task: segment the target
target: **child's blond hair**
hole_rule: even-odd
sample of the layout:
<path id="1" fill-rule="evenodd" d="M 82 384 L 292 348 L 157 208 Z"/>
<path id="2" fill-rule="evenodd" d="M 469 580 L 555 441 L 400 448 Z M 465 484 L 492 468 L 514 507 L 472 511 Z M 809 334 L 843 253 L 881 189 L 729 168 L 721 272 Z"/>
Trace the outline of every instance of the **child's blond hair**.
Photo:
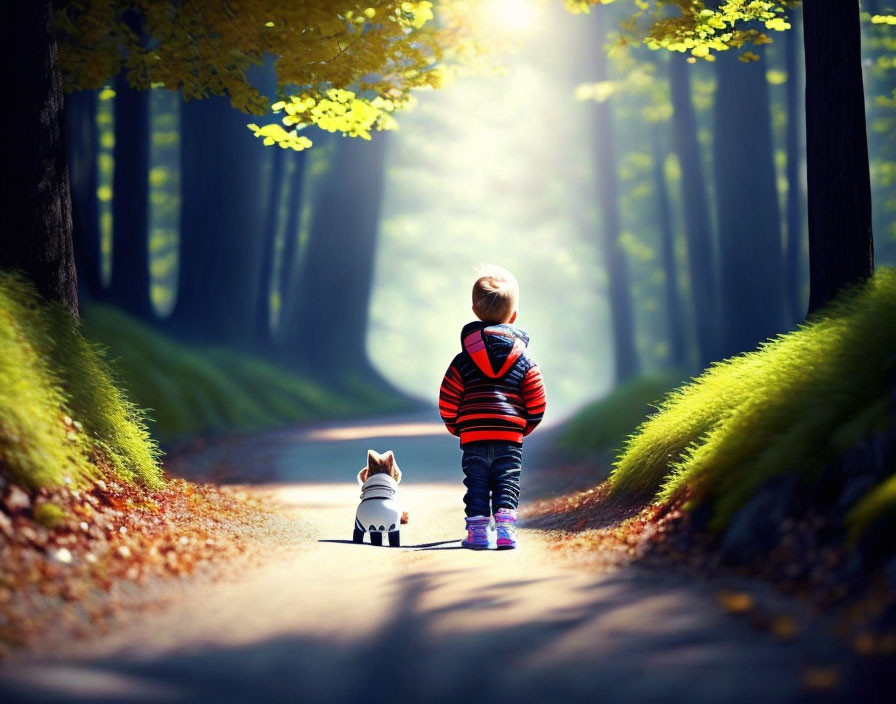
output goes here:
<path id="1" fill-rule="evenodd" d="M 480 268 L 478 272 L 479 276 L 473 287 L 472 294 L 473 311 L 479 319 L 486 323 L 497 324 L 509 322 L 518 305 L 519 287 L 517 280 L 510 272 L 500 266 L 488 265 Z"/>

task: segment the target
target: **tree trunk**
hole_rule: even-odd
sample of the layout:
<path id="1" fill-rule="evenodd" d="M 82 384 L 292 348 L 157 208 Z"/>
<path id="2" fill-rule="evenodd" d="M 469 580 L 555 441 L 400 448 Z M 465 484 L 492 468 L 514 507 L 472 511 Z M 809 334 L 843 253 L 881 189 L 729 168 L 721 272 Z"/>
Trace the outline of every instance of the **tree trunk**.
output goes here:
<path id="1" fill-rule="evenodd" d="M 672 367 L 681 370 L 686 368 L 688 356 L 684 337 L 683 316 L 681 308 L 677 265 L 675 251 L 674 235 L 667 183 L 664 165 L 666 152 L 662 145 L 659 123 L 655 123 L 652 127 L 653 155 L 653 171 L 658 223 L 660 232 L 665 291 L 665 297 L 667 317 L 667 330 L 670 363 Z"/>
<path id="2" fill-rule="evenodd" d="M 84 90 L 69 94 L 65 101 L 69 167 L 72 200 L 74 257 L 78 275 L 80 294 L 95 299 L 103 295 L 101 240 L 99 228 L 99 211 L 97 197 L 98 180 L 97 171 L 96 106 L 97 96 L 95 91 Z"/>
<path id="3" fill-rule="evenodd" d="M 175 333 L 201 342 L 251 346 L 251 335 L 255 329 L 256 301 L 263 246 L 263 196 L 260 183 L 263 147 L 246 127 L 248 117 L 232 108 L 226 98 L 213 98 L 185 102 L 182 111 L 182 129 L 181 182 L 184 186 L 180 233 L 180 250 L 177 300 L 168 323 Z"/>
<path id="4" fill-rule="evenodd" d="M 278 147 L 271 150 L 271 175 L 269 181 L 269 187 L 264 238 L 265 242 L 261 268 L 259 275 L 255 325 L 255 344 L 262 350 L 270 349 L 272 342 L 271 302 L 272 282 L 276 256 L 278 230 L 285 159 L 287 155 L 283 149 Z"/>
<path id="5" fill-rule="evenodd" d="M 871 197 L 861 56 L 861 41 L 858 3 L 854 0 L 842 0 L 838 2 L 808 2 L 803 6 L 804 39 L 806 70 L 806 115 L 810 289 L 809 312 L 814 312 L 831 300 L 843 288 L 867 279 L 873 272 L 874 258 L 871 213 Z"/>
<path id="6" fill-rule="evenodd" d="M 718 285 L 714 259 L 712 227 L 701 152 L 697 137 L 697 125 L 692 102 L 688 63 L 683 55 L 673 54 L 669 60 L 670 95 L 673 108 L 674 145 L 681 171 L 682 202 L 686 235 L 690 287 L 694 316 L 699 362 L 702 369 L 717 358 L 716 350 Z"/>
<path id="7" fill-rule="evenodd" d="M 722 312 L 721 354 L 726 357 L 754 348 L 757 343 L 780 332 L 783 327 L 784 309 L 784 274 L 780 216 L 773 153 L 768 85 L 765 59 L 752 63 L 741 62 L 734 50 L 720 53 L 716 62 L 717 82 L 714 133 L 714 171 L 718 221 Z"/>
<path id="8" fill-rule="evenodd" d="M 286 300 L 291 287 L 293 275 L 298 265 L 297 261 L 297 255 L 304 198 L 304 183 L 307 151 L 293 152 L 290 157 L 294 159 L 294 169 L 291 178 L 290 194 L 288 199 L 289 207 L 284 232 L 284 244 L 281 259 L 278 287 L 281 304 L 280 312 L 282 316 Z"/>
<path id="9" fill-rule="evenodd" d="M 621 229 L 619 207 L 619 193 L 614 131 L 610 104 L 607 100 L 594 104 L 594 160 L 602 225 L 600 240 L 608 283 L 608 292 L 614 343 L 615 383 L 623 383 L 638 373 L 639 365 L 635 343 L 633 309 L 627 263 L 620 242 Z M 603 12 L 596 12 L 596 29 L 595 80 L 606 81 L 608 77 L 606 50 L 606 19 Z"/>
<path id="10" fill-rule="evenodd" d="M 293 365 L 317 376 L 339 382 L 351 377 L 378 378 L 365 354 L 368 314 L 384 178 L 384 157 L 388 141 L 386 133 L 377 133 L 370 142 L 354 138 L 339 138 L 332 164 L 315 194 L 315 203 L 309 239 L 302 254 L 299 275 L 293 278 L 288 299 L 284 302 L 286 314 L 283 327 L 284 354 Z"/>
<path id="11" fill-rule="evenodd" d="M 787 236 L 785 250 L 785 275 L 788 311 L 792 322 L 800 322 L 804 316 L 802 250 L 803 240 L 803 199 L 800 175 L 800 162 L 802 154 L 801 132 L 803 113 L 800 104 L 801 81 L 803 68 L 800 61 L 797 22 L 799 8 L 793 8 L 791 12 L 792 29 L 784 35 L 785 69 L 787 74 L 786 95 L 787 122 L 785 143 L 787 164 L 786 171 L 788 186 L 786 204 L 786 222 Z"/>
<path id="12" fill-rule="evenodd" d="M 64 130 L 63 91 L 57 60 L 57 45 L 52 33 L 53 9 L 50 0 L 11 3 L 5 10 L 0 56 L 8 69 L 5 86 L 11 98 L 0 112 L 0 160 L 7 172 L 0 194 L 0 268 L 19 270 L 31 279 L 44 297 L 64 304 L 76 316 L 78 311 L 77 280 L 73 256 L 71 203 Z"/>
<path id="13" fill-rule="evenodd" d="M 109 300 L 128 312 L 143 319 L 152 320 L 155 316 L 150 294 L 148 226 L 149 122 L 148 93 L 130 88 L 122 73 L 116 81 L 114 102 L 115 122 L 115 144 L 114 148 L 112 269 L 108 295 Z"/>

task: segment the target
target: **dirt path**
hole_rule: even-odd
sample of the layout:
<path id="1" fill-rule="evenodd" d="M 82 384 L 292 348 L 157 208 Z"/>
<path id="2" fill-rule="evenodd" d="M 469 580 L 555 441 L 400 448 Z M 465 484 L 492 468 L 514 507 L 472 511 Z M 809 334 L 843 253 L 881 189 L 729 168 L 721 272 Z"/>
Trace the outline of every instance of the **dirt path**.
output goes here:
<path id="1" fill-rule="evenodd" d="M 485 701 L 498 695 L 508 702 L 795 701 L 805 696 L 801 681 L 806 666 L 815 664 L 824 653 L 775 641 L 725 613 L 716 605 L 711 591 L 677 577 L 629 569 L 602 575 L 552 551 L 550 535 L 523 529 L 523 548 L 512 552 L 475 553 L 459 548 L 462 519 L 457 447 L 434 428 L 416 423 L 366 431 L 361 427 L 276 434 L 243 442 L 240 464 L 264 462 L 264 476 L 281 480 L 275 491 L 296 517 L 291 538 L 262 566 L 234 565 L 234 574 L 220 582 L 187 584 L 170 606 L 139 616 L 124 630 L 50 658 L 20 656 L 0 666 L 0 694 L 5 701 L 250 701 L 345 702 Z M 412 520 L 402 531 L 403 549 L 376 548 L 348 543 L 358 492 L 352 480 L 367 447 L 394 448 L 405 475 L 401 493 Z M 206 467 L 192 457 L 198 472 L 236 456 L 237 445 L 203 455 Z"/>

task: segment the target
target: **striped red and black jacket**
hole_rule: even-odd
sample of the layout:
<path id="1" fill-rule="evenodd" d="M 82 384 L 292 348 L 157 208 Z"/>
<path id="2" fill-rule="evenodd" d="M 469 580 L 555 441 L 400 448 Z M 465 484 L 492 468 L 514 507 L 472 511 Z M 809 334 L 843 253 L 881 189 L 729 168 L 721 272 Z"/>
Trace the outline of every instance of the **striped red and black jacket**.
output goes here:
<path id="1" fill-rule="evenodd" d="M 445 375 L 440 389 L 439 406 L 440 414 L 449 431 L 460 438 L 461 445 L 478 441 L 505 441 L 519 443 L 541 422 L 546 406 L 546 400 L 541 372 L 535 363 L 526 353 L 529 338 L 524 332 L 508 324 L 492 325 L 477 321 L 464 326 L 461 335 L 463 351 L 454 358 Z"/>

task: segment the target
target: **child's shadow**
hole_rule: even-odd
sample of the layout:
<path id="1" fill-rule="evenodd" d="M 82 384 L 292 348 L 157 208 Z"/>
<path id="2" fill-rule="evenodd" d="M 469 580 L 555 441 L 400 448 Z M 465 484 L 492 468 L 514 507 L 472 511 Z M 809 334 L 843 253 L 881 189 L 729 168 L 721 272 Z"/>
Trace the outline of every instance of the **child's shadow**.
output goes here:
<path id="1" fill-rule="evenodd" d="M 463 549 L 460 544 L 461 538 L 456 539 L 441 541 L 412 545 L 403 545 L 398 549 L 429 550 L 454 550 Z M 319 543 L 347 544 L 350 545 L 362 545 L 368 547 L 374 547 L 367 543 L 355 543 L 351 540 L 335 539 L 319 539 Z M 451 545 L 454 543 L 459 543 L 456 545 Z"/>

